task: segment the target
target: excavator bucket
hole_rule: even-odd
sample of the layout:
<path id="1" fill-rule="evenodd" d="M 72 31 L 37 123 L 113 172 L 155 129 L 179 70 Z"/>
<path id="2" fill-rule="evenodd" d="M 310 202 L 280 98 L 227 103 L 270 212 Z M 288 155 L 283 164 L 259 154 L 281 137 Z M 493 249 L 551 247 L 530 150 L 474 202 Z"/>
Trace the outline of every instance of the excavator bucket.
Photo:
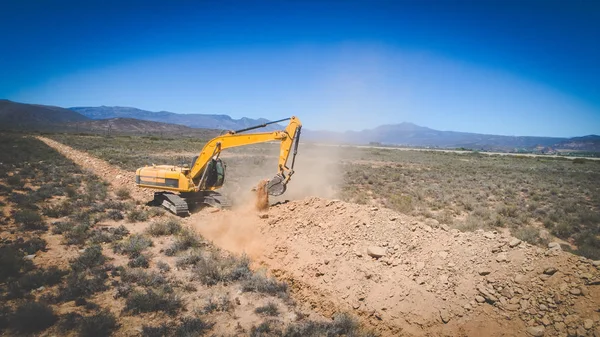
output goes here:
<path id="1" fill-rule="evenodd" d="M 267 190 L 269 195 L 276 196 L 282 195 L 286 190 L 286 184 L 287 182 L 284 176 L 280 174 L 276 174 L 274 178 L 270 179 L 267 184 Z"/>

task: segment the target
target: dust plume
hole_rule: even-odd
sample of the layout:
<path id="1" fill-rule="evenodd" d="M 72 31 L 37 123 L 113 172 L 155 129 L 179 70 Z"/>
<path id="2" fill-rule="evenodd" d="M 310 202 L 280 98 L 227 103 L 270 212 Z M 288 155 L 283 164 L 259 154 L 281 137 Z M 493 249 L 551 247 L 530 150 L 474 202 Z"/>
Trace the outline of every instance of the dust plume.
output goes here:
<path id="1" fill-rule="evenodd" d="M 262 179 L 258 184 L 256 188 L 256 202 L 255 204 L 256 210 L 260 211 L 264 211 L 268 209 L 269 207 L 269 196 L 267 192 L 267 186 L 268 180 L 266 179 Z"/>
<path id="2" fill-rule="evenodd" d="M 260 235 L 258 223 L 259 219 L 254 209 L 250 208 L 236 210 L 232 212 L 228 211 L 224 211 L 212 214 L 207 212 L 197 214 L 191 222 L 197 231 L 205 238 L 211 241 L 220 247 L 236 254 L 245 254 L 252 258 L 260 257 L 263 253 L 264 249 Z"/>
<path id="3" fill-rule="evenodd" d="M 342 176 L 342 171 L 339 159 L 340 146 L 333 146 L 319 145 L 301 142 L 298 149 L 294 167 L 294 172 L 287 186 L 286 192 L 280 196 L 268 196 L 271 204 L 288 200 L 297 200 L 312 196 L 327 198 L 337 198 Z M 240 148 L 240 153 L 224 153 L 222 157 L 227 165 L 227 180 L 223 188 L 220 192 L 228 196 L 234 202 L 234 208 L 244 205 L 252 204 L 254 208 L 256 201 L 256 196 L 252 189 L 257 186 L 255 182 L 273 178 L 277 172 L 279 149 L 279 143 L 260 144 L 260 153 L 244 153 L 245 148 Z M 288 159 L 287 166 L 290 167 L 292 163 L 292 154 Z M 256 149 L 248 149 L 248 152 L 256 152 Z"/>

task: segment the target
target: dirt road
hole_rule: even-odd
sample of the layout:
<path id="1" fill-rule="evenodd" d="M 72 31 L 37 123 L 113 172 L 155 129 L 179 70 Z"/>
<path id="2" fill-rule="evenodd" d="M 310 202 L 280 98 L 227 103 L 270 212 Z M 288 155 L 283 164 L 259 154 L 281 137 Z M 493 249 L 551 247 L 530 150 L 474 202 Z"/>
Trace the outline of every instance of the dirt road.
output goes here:
<path id="1" fill-rule="evenodd" d="M 600 336 L 600 280 L 599 263 L 564 252 L 559 247 L 543 248 L 532 246 L 503 233 L 483 232 L 462 233 L 432 219 L 424 221 L 388 210 L 318 198 L 306 198 L 272 206 L 265 214 L 259 214 L 250 207 L 241 207 L 230 211 L 214 212 L 206 208 L 185 220 L 214 243 L 233 252 L 249 254 L 257 264 L 290 283 L 294 297 L 300 304 L 314 309 L 327 316 L 339 311 L 350 311 L 382 335 L 429 336 L 563 336 Z M 39 138 L 80 165 L 84 165 L 114 185 L 129 184 L 114 178 L 118 176 L 132 178 L 132 173 L 123 172 L 98 159 L 47 139 Z M 133 195 L 142 200 L 149 198 L 146 191 Z"/>

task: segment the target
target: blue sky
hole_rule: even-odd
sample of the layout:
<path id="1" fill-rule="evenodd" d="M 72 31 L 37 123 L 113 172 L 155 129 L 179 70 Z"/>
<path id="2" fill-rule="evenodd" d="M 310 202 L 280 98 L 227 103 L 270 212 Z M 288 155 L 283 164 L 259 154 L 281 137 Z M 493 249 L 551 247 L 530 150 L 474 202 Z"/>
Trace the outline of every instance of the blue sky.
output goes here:
<path id="1" fill-rule="evenodd" d="M 406 121 L 437 129 L 509 135 L 574 136 L 600 133 L 600 1 L 491 1 L 400 1 L 150 1 L 23 1 L 3 4 L 0 13 L 0 98 L 66 107 L 110 105 L 131 106 L 154 111 L 227 114 L 235 118 L 246 117 L 277 119 L 297 114 L 308 129 L 357 130 Z"/>

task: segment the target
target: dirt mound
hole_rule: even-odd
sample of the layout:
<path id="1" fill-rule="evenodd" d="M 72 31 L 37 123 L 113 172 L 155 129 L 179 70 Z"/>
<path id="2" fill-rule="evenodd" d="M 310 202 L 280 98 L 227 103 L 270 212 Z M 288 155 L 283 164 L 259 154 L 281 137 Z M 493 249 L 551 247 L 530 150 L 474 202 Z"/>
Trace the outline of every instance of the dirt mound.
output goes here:
<path id="1" fill-rule="evenodd" d="M 90 171 L 110 183 L 116 189 L 127 189 L 132 197 L 139 200 L 145 200 L 153 198 L 153 191 L 146 189 L 138 188 L 135 183 L 135 172 L 127 172 L 109 164 L 105 161 L 94 157 L 85 152 L 79 151 L 51 139 L 39 136 L 35 137 L 58 151 L 63 155 L 84 169 Z"/>
<path id="2" fill-rule="evenodd" d="M 560 246 L 546 249 L 530 245 L 501 232 L 460 232 L 430 219 L 423 221 L 385 209 L 317 198 L 306 199 L 272 206 L 266 219 L 244 216 L 234 216 L 238 223 L 244 222 L 247 229 L 256 226 L 255 231 L 246 235 L 248 248 L 260 241 L 262 249 L 260 256 L 255 256 L 274 273 L 291 281 L 299 299 L 318 308 L 326 315 L 341 310 L 353 311 L 385 335 L 402 333 L 408 335 L 516 335 L 533 334 L 558 335 L 570 332 L 600 333 L 600 317 L 594 312 L 600 305 L 600 277 L 598 263 L 561 251 Z M 202 223 L 218 223 L 217 218 L 232 217 L 224 212 L 198 215 Z"/>

